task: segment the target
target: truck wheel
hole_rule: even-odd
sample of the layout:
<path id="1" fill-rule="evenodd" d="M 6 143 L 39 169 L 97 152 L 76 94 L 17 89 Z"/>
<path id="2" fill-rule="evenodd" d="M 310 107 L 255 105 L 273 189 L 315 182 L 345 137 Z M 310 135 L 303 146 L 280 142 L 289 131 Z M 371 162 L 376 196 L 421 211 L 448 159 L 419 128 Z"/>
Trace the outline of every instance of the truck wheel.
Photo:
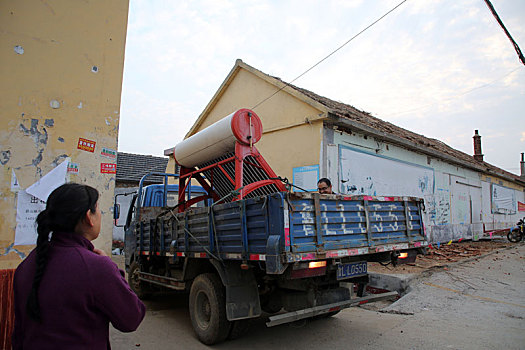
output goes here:
<path id="1" fill-rule="evenodd" d="M 244 319 L 242 320 L 238 320 L 231 322 L 231 328 L 229 334 L 227 338 L 230 340 L 238 339 L 248 332 L 249 329 L 251 325 L 251 320 L 249 319 Z"/>
<path id="2" fill-rule="evenodd" d="M 265 298 L 267 299 L 262 301 L 261 306 L 262 310 L 270 314 L 274 314 L 280 311 L 283 307 L 283 306 L 280 293 L 273 293 L 268 296 Z"/>
<path id="3" fill-rule="evenodd" d="M 206 273 L 198 276 L 194 281 L 190 289 L 189 307 L 191 322 L 199 340 L 204 344 L 211 345 L 225 340 L 229 333 L 231 325 L 226 316 L 225 299 L 225 294 L 224 287 L 220 279 L 216 274 Z"/>
<path id="4" fill-rule="evenodd" d="M 139 279 L 140 269 L 140 264 L 135 260 L 131 263 L 128 278 L 128 282 L 131 288 L 139 298 L 145 300 L 151 297 L 151 292 L 145 282 Z"/>

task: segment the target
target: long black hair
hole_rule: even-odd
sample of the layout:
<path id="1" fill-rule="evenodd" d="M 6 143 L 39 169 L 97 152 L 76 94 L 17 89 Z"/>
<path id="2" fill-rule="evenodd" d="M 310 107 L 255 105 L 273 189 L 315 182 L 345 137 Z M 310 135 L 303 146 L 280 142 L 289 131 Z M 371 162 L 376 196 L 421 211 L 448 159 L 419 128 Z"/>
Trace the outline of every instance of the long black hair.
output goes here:
<path id="1" fill-rule="evenodd" d="M 87 185 L 72 183 L 67 183 L 55 189 L 48 197 L 45 210 L 40 213 L 36 219 L 38 238 L 37 236 L 36 257 L 36 269 L 30 293 L 27 301 L 26 308 L 29 316 L 33 319 L 37 321 L 41 320 L 39 303 L 38 298 L 38 290 L 47 264 L 49 244 L 49 233 L 53 231 L 53 234 L 64 232 L 72 233 L 77 225 L 89 209 L 93 214 L 96 210 L 96 206 L 99 196 L 98 191 L 94 188 Z"/>

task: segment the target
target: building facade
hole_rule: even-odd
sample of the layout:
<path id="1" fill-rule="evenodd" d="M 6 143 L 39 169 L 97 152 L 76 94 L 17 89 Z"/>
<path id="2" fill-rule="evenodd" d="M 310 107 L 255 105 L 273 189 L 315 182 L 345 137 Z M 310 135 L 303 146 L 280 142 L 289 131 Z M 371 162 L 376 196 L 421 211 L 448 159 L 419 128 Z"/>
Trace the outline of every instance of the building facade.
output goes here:
<path id="1" fill-rule="evenodd" d="M 112 207 L 116 168 L 116 155 L 125 42 L 127 27 L 128 1 L 114 1 L 96 0 L 87 2 L 67 1 L 0 1 L 0 74 L 1 78 L 0 109 L 0 189 L 2 200 L 0 204 L 0 269 L 14 269 L 34 246 L 31 229 L 34 233 L 34 220 L 39 211 L 43 209 L 45 197 L 56 184 L 71 181 L 88 184 L 98 189 L 101 195 L 99 205 L 103 214 L 101 236 L 93 243 L 98 247 L 110 252 L 112 225 Z"/>
<path id="2" fill-rule="evenodd" d="M 483 161 L 480 136 L 476 130 L 474 136 L 476 155 L 472 156 L 452 148 L 438 140 L 428 138 L 379 119 L 344 103 L 334 101 L 309 91 L 286 83 L 237 60 L 233 68 L 186 136 L 187 138 L 240 108 L 252 108 L 263 122 L 263 136 L 257 146 L 274 171 L 305 190 L 315 190 L 316 181 L 321 177 L 331 178 L 336 193 L 346 195 L 401 196 L 424 197 L 426 235 L 430 242 L 442 242 L 461 239 L 479 239 L 493 230 L 512 226 L 523 213 L 518 213 L 518 202 L 525 202 L 524 194 L 525 184 L 524 178 L 505 171 Z"/>

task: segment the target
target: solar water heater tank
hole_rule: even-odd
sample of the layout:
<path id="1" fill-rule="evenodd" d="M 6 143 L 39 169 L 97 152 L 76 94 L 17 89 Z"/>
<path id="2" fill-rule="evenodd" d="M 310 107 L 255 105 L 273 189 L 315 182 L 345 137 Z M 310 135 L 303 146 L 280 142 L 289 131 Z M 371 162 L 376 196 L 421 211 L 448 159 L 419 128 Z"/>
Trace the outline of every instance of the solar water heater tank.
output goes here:
<path id="1" fill-rule="evenodd" d="M 240 109 L 209 126 L 176 145 L 173 150 L 174 158 L 179 165 L 189 168 L 208 162 L 235 150 L 235 141 L 247 146 L 252 145 L 259 141 L 262 135 L 262 123 L 259 117 L 252 111 L 248 109 Z"/>

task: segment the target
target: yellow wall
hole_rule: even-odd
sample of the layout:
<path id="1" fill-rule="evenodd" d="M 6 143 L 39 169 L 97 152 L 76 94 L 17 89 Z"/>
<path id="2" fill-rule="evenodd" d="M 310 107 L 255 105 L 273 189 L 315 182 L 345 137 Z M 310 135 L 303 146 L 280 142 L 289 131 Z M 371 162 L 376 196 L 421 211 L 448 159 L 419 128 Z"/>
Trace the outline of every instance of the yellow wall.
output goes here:
<path id="1" fill-rule="evenodd" d="M 300 100 L 284 91 L 280 91 L 269 100 L 259 106 L 254 110 L 261 120 L 263 125 L 263 136 L 256 146 L 277 175 L 285 177 L 292 181 L 292 171 L 294 167 L 319 164 L 320 150 L 322 135 L 322 123 L 319 119 L 321 111 Z M 237 110 L 243 108 L 251 108 L 275 92 L 278 88 L 250 72 L 244 69 L 240 69 L 200 125 L 196 132 L 201 130 Z M 306 119 L 315 121 L 307 123 Z"/>
<path id="2" fill-rule="evenodd" d="M 520 191 L 525 191 L 525 187 L 519 185 L 515 183 L 505 180 L 501 179 L 501 178 L 485 174 L 482 175 L 482 180 L 500 185 Z"/>
<path id="3" fill-rule="evenodd" d="M 117 150 L 117 141 L 127 19 L 129 1 L 125 0 L 58 1 L 2 0 L 0 4 L 0 75 L 1 79 L 0 88 L 0 196 L 0 269 L 16 267 L 22 258 L 15 251 L 5 254 L 6 250 L 14 241 L 16 222 L 17 193 L 11 190 L 11 175 L 14 170 L 22 188 L 26 188 L 51 170 L 67 156 L 79 166 L 79 173 L 70 175 L 70 181 L 85 183 L 97 188 L 101 194 L 99 204 L 103 213 L 102 232 L 95 245 L 108 251 L 111 247 L 112 231 L 112 208 L 115 174 L 101 174 L 100 163 L 116 163 L 116 159 L 109 159 L 101 155 L 102 147 Z M 79 138 L 95 141 L 96 145 L 93 153 L 77 149 Z M 34 246 L 14 246 L 17 251 L 27 253 Z"/>

